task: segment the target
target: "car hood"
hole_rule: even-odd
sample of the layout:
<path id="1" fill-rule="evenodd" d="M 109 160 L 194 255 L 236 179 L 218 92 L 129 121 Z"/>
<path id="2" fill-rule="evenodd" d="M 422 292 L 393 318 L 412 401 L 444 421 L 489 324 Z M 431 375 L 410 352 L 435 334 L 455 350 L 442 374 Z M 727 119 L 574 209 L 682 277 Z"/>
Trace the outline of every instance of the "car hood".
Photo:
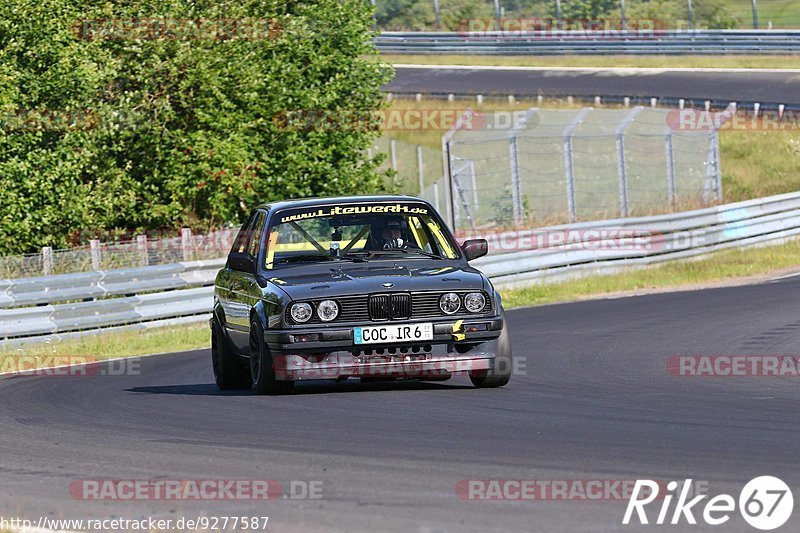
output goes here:
<path id="1" fill-rule="evenodd" d="M 365 263 L 349 263 L 302 265 L 279 269 L 265 276 L 269 282 L 275 283 L 294 300 L 311 299 L 368 293 L 438 290 L 486 289 L 483 275 L 478 270 L 458 261 L 425 260 L 415 261 L 411 264 L 403 262 L 377 261 L 373 260 Z"/>

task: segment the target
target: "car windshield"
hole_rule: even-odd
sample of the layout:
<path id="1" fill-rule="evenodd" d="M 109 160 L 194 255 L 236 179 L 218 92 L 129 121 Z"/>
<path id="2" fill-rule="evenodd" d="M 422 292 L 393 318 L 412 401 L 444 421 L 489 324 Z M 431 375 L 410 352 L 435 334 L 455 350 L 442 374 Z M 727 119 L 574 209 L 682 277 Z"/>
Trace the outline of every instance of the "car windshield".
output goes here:
<path id="1" fill-rule="evenodd" d="M 270 269 L 276 266 L 308 262 L 369 260 L 385 256 L 416 258 L 454 259 L 459 255 L 455 244 L 441 221 L 432 209 L 424 204 L 404 203 L 385 204 L 361 204 L 311 207 L 285 210 L 276 213 L 270 226 L 267 241 L 266 268 Z"/>

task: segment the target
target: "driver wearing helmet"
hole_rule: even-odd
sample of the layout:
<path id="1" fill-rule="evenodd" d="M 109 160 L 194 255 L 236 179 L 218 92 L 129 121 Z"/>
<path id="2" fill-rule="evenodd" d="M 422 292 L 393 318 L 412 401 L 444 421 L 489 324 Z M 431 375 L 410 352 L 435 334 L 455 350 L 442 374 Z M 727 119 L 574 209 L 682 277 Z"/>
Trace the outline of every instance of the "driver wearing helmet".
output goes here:
<path id="1" fill-rule="evenodd" d="M 390 250 L 405 249 L 409 247 L 407 224 L 402 217 L 378 217 L 371 223 L 370 235 L 367 248 L 373 250 Z"/>

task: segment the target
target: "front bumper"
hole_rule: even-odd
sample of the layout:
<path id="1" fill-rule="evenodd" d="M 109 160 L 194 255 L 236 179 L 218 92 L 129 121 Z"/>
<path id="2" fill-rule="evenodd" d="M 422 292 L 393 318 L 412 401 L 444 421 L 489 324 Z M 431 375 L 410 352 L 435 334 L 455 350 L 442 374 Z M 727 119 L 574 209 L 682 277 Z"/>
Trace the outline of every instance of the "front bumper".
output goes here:
<path id="1" fill-rule="evenodd" d="M 321 326 L 287 330 L 268 330 L 265 334 L 266 343 L 270 349 L 277 380 L 334 379 L 349 377 L 444 378 L 455 372 L 485 371 L 493 367 L 498 338 L 503 328 L 503 320 L 499 317 L 467 319 L 460 321 L 433 320 L 434 334 L 432 340 L 397 344 L 388 343 L 355 345 L 353 339 L 353 326 Z"/>

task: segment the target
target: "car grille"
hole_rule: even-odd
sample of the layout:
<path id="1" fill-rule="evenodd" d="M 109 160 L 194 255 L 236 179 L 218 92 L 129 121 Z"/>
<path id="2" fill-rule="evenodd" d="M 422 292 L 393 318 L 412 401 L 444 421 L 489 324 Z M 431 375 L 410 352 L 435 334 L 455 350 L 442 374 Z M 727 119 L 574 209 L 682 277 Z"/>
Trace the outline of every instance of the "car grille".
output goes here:
<path id="1" fill-rule="evenodd" d="M 332 298 L 338 303 L 340 311 L 338 317 L 330 323 L 398 320 L 409 319 L 446 317 L 451 318 L 464 318 L 489 315 L 492 311 L 491 299 L 487 293 L 483 293 L 486 299 L 486 305 L 481 313 L 469 313 L 463 308 L 454 315 L 446 315 L 439 309 L 439 300 L 444 291 L 427 291 L 423 292 L 344 296 Z M 323 323 L 316 314 L 316 305 L 320 300 L 307 301 L 315 308 L 314 316 L 304 324 L 319 324 Z M 291 325 L 290 306 L 286 307 L 286 319 Z M 471 291 L 445 291 L 455 292 L 461 296 Z"/>
<path id="2" fill-rule="evenodd" d="M 376 321 L 380 321 L 394 319 L 409 319 L 412 313 L 411 296 L 405 293 L 397 294 L 375 295 L 369 296 L 369 315 L 371 320 Z"/>

